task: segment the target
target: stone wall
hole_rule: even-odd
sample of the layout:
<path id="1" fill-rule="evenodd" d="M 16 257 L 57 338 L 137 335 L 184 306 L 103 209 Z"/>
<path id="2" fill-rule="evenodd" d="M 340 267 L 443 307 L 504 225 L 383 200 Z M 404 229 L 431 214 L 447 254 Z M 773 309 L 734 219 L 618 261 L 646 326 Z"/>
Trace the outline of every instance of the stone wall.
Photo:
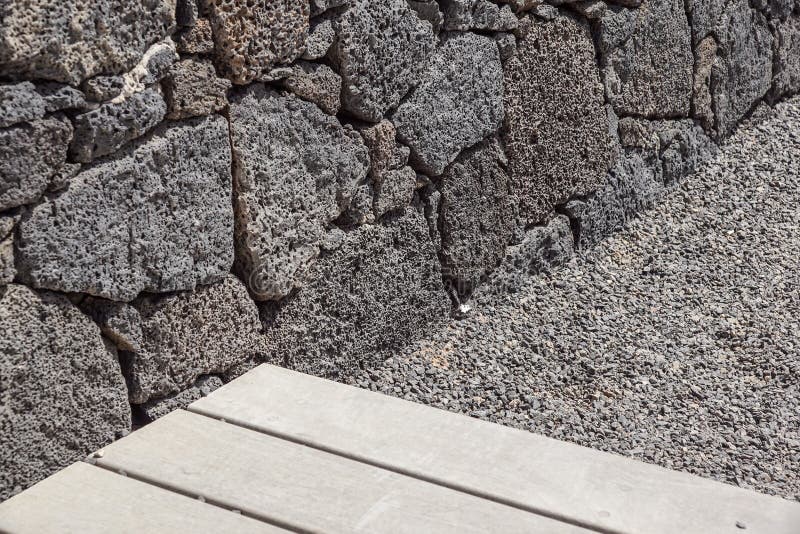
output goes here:
<path id="1" fill-rule="evenodd" d="M 800 0 L 549 0 L 198 0 L 60 0 L 0 4 L 0 500 L 171 409 L 185 404 L 263 361 L 340 378 L 400 345 L 441 327 L 476 291 L 511 290 L 520 278 L 549 268 L 614 231 L 697 166 L 754 109 L 800 90 Z"/>

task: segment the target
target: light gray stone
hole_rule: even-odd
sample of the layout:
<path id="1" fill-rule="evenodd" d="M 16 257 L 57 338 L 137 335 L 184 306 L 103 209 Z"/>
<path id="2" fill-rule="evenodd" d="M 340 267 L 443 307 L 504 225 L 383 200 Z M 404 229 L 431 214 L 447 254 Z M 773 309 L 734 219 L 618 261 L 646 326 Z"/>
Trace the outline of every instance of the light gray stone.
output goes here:
<path id="1" fill-rule="evenodd" d="M 82 292 L 115 300 L 130 301 L 142 291 L 161 292 L 191 289 L 220 279 L 230 271 L 233 259 L 233 217 L 231 203 L 231 164 L 227 123 L 222 117 L 204 117 L 160 126 L 148 138 L 135 142 L 113 156 L 86 168 L 75 177 L 66 191 L 35 206 L 20 223 L 17 256 L 21 278 L 30 285 L 67 292 Z"/>
<path id="2" fill-rule="evenodd" d="M 98 102 L 104 102 L 115 98 L 121 94 L 125 85 L 125 78 L 121 75 L 99 75 L 84 81 L 82 85 L 82 89 L 85 94 L 91 101 Z"/>
<path id="3" fill-rule="evenodd" d="M 114 343 L 119 351 L 132 351 L 136 352 L 142 350 L 143 344 L 143 337 L 141 325 L 141 318 L 137 309 L 127 303 L 92 297 L 87 297 L 79 303 L 79 307 L 94 320 L 106 337 Z"/>
<path id="4" fill-rule="evenodd" d="M 65 117 L 53 116 L 18 125 L 5 129 L 0 129 L 0 210 L 6 209 L 34 202 L 45 192 L 52 178 L 66 160 L 67 151 L 72 135 L 72 126 Z"/>
<path id="5" fill-rule="evenodd" d="M 293 0 L 243 3 L 237 0 L 206 0 L 215 47 L 215 60 L 218 70 L 237 84 L 243 84 L 260 79 L 276 66 L 290 63 L 304 52 L 309 25 L 309 0 Z"/>
<path id="6" fill-rule="evenodd" d="M 176 119 L 210 114 L 223 109 L 228 105 L 227 98 L 227 91 L 233 86 L 228 79 L 218 77 L 212 64 L 208 61 L 193 59 L 185 59 L 173 65 L 170 72 L 162 82 L 167 109 L 167 118 Z"/>
<path id="7" fill-rule="evenodd" d="M 14 243 L 13 234 L 0 239 L 0 287 L 13 282 L 16 272 L 14 261 Z"/>
<path id="8" fill-rule="evenodd" d="M 772 99 L 776 100 L 790 96 L 800 91 L 800 12 L 775 25 L 775 66 Z"/>
<path id="9" fill-rule="evenodd" d="M 142 403 L 174 394 L 192 385 L 201 375 L 218 374 L 241 362 L 265 357 L 266 351 L 258 311 L 241 280 L 229 274 L 221 281 L 211 285 L 198 287 L 195 291 L 182 292 L 166 296 L 143 296 L 130 304 L 138 313 L 142 338 L 139 350 L 124 353 L 124 365 L 130 389 L 130 398 L 133 403 Z"/>
<path id="10" fill-rule="evenodd" d="M 370 162 L 369 174 L 373 182 L 377 183 L 383 180 L 385 173 L 391 170 L 401 169 L 407 164 L 409 156 L 409 149 L 396 141 L 396 130 L 391 121 L 384 119 L 379 123 L 360 129 L 359 131 L 369 152 Z"/>
<path id="11" fill-rule="evenodd" d="M 392 116 L 398 139 L 411 148 L 411 161 L 419 171 L 435 176 L 440 175 L 462 150 L 495 133 L 501 125 L 504 116 L 502 67 L 497 46 L 492 38 L 472 33 L 447 33 L 428 62 L 422 81 L 409 98 L 403 102 Z"/>
<path id="12" fill-rule="evenodd" d="M 431 25 L 435 33 L 438 34 L 444 21 L 444 17 L 439 8 L 439 3 L 435 0 L 407 0 L 409 5 L 418 15 L 423 20 L 428 21 Z"/>
<path id="13" fill-rule="evenodd" d="M 173 411 L 180 409 L 185 409 L 193 402 L 208 395 L 223 385 L 222 379 L 216 376 L 208 376 L 200 377 L 195 384 L 167 398 L 154 400 L 141 405 L 141 410 L 149 421 L 153 421 L 168 414 Z"/>
<path id="14" fill-rule="evenodd" d="M 0 127 L 7 127 L 22 122 L 35 120 L 44 117 L 46 109 L 45 102 L 36 90 L 36 88 L 31 82 L 22 82 L 13 84 L 0 84 Z"/>
<path id="15" fill-rule="evenodd" d="M 18 78 L 22 77 L 51 80 L 77 85 L 83 80 L 102 73 L 118 74 L 129 70 L 136 64 L 149 45 L 170 33 L 174 25 L 175 0 L 153 0 L 149 2 L 132 2 L 125 0 L 37 0 L 30 2 L 4 2 L 0 9 L 0 17 L 3 21 L 0 31 L 0 75 Z"/>
<path id="16" fill-rule="evenodd" d="M 351 0 L 310 0 L 311 12 L 311 16 L 316 16 L 321 14 L 330 9 L 346 5 Z"/>
<path id="17" fill-rule="evenodd" d="M 232 97 L 230 110 L 231 132 L 235 163 L 237 269 L 242 275 L 252 293 L 260 300 L 278 299 L 287 295 L 295 288 L 302 286 L 308 272 L 319 252 L 319 242 L 325 232 L 326 225 L 341 215 L 349 205 L 357 185 L 366 177 L 369 162 L 366 148 L 357 133 L 340 125 L 336 119 L 326 114 L 314 105 L 291 95 L 283 96 L 260 85 L 253 85 Z"/>
<path id="18" fill-rule="evenodd" d="M 401 209 L 409 205 L 413 197 L 417 179 L 415 171 L 409 167 L 404 167 L 399 169 L 393 169 L 385 172 L 381 181 L 376 183 L 374 187 L 374 200 L 373 207 L 376 218 L 380 218 L 389 212 Z"/>
<path id="19" fill-rule="evenodd" d="M 420 80 L 428 57 L 435 47 L 435 37 L 430 23 L 421 19 L 405 0 L 388 0 L 377 2 L 370 0 L 353 0 L 347 10 L 333 21 L 336 39 L 330 53 L 333 64 L 343 80 L 342 102 L 344 109 L 360 119 L 372 122 L 379 122 L 388 110 L 398 105 L 402 99 Z"/>
<path id="20" fill-rule="evenodd" d="M 299 97 L 315 104 L 328 114 L 337 115 L 341 105 L 340 97 L 342 85 L 342 78 L 326 65 L 303 61 L 299 61 L 291 67 L 291 73 L 280 82 L 282 86 Z"/>
<path id="21" fill-rule="evenodd" d="M 694 58 L 692 52 L 690 31 L 683 0 L 647 0 L 635 11 L 617 7 L 610 7 L 599 20 L 599 41 L 606 93 L 617 114 L 621 116 L 629 115 L 652 118 L 685 117 L 689 115 L 692 92 Z"/>
<path id="22" fill-rule="evenodd" d="M 109 443 L 130 429 L 131 423 L 126 387 L 115 352 L 104 344 L 98 328 L 63 296 L 47 292 L 36 292 L 22 285 L 12 284 L 0 290 L 0 322 L 3 332 L 0 336 L 0 463 L 0 501 L 7 498 Z"/>
<path id="23" fill-rule="evenodd" d="M 149 89 L 142 92 L 134 94 L 118 103 L 107 103 L 94 110 L 76 116 L 74 120 L 75 130 L 70 149 L 70 155 L 75 161 L 87 163 L 101 156 L 111 154 L 127 143 L 143 135 L 162 121 L 166 113 L 166 105 L 163 98 L 158 92 Z"/>
<path id="24" fill-rule="evenodd" d="M 302 57 L 307 60 L 312 60 L 319 59 L 325 56 L 333 43 L 335 39 L 335 32 L 331 21 L 328 17 L 312 23 L 306 43 L 306 47 Z"/>
<path id="25" fill-rule="evenodd" d="M 286 358 L 290 366 L 303 371 L 331 377 L 355 368 L 364 361 L 367 366 L 379 351 L 406 344 L 440 327 L 449 318 L 450 302 L 443 288 L 440 270 L 425 220 L 414 208 L 408 208 L 406 212 L 382 224 L 366 225 L 347 232 L 343 243 L 334 251 L 320 258 L 313 267 L 309 283 L 296 294 L 282 302 L 261 306 L 270 352 L 276 358 Z"/>
<path id="26" fill-rule="evenodd" d="M 608 116 L 604 104 L 604 92 L 595 58 L 594 44 L 587 24 L 570 15 L 561 15 L 553 21 L 540 21 L 527 16 L 522 23 L 525 37 L 517 41 L 518 54 L 506 62 L 504 68 L 506 118 L 503 139 L 508 157 L 512 189 L 520 203 L 520 214 L 526 224 L 534 224 L 544 219 L 556 206 L 574 195 L 584 195 L 594 190 L 601 183 L 615 156 L 614 145 L 610 136 Z"/>
<path id="27" fill-rule="evenodd" d="M 80 90 L 70 86 L 53 82 L 40 84 L 35 88 L 44 101 L 46 113 L 50 113 L 62 110 L 85 110 L 89 105 L 86 100 L 86 96 Z"/>
<path id="28" fill-rule="evenodd" d="M 463 152 L 445 171 L 440 179 L 441 203 L 439 207 L 439 220 L 441 231 L 441 247 L 440 256 L 444 275 L 459 296 L 468 296 L 497 265 L 503 256 L 506 245 L 510 242 L 515 223 L 515 199 L 510 192 L 509 178 L 504 167 L 507 162 L 500 145 L 495 139 L 481 143 Z"/>
<path id="29" fill-rule="evenodd" d="M 738 123 L 768 91 L 772 85 L 773 49 L 773 39 L 766 17 L 758 11 L 751 8 L 748 0 L 692 0 L 690 14 L 695 44 L 705 41 L 699 51 L 703 53 L 696 59 L 709 73 L 703 77 L 706 87 L 695 85 L 696 99 L 694 109 L 697 117 L 707 125 L 712 125 L 716 138 L 724 138 L 731 134 Z M 708 41 L 709 37 L 713 39 L 713 45 Z"/>
<path id="30" fill-rule="evenodd" d="M 506 5 L 501 6 L 488 0 L 440 0 L 444 19 L 443 29 L 449 31 L 481 30 L 486 31 L 509 31 L 518 27 L 518 20 L 510 6 Z"/>

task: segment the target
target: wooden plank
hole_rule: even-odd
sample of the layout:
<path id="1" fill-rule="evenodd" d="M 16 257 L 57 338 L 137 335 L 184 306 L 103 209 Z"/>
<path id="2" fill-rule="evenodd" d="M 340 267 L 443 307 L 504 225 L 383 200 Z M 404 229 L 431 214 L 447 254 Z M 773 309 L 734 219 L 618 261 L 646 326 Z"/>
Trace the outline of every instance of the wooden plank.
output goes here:
<path id="1" fill-rule="evenodd" d="M 23 492 L 0 504 L 0 532 L 12 534 L 97 534 L 113 532 L 117 534 L 195 534 L 199 532 L 230 532 L 260 534 L 280 533 L 286 531 L 260 521 L 253 519 L 84 463 L 79 462 L 55 474 Z"/>
<path id="2" fill-rule="evenodd" d="M 677 532 L 742 533 L 741 524 L 750 532 L 797 534 L 800 530 L 800 504 L 529 433 L 478 420 L 267 365 L 262 365 L 190 406 L 190 410 L 332 452 L 475 494 L 600 530 L 629 533 L 672 533 Z"/>
<path id="3" fill-rule="evenodd" d="M 542 533 L 587 532 L 576 527 L 429 483 L 186 411 L 176 411 L 106 447 L 97 463 L 107 468 L 124 471 L 130 476 L 175 489 L 187 494 L 201 496 L 220 505 L 294 529 L 318 532 L 499 532 Z"/>

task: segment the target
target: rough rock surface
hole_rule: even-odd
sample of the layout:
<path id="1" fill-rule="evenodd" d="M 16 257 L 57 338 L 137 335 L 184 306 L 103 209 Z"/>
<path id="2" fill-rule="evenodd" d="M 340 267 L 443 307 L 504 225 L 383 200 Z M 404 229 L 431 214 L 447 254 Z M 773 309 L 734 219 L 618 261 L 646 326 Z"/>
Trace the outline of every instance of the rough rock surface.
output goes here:
<path id="1" fill-rule="evenodd" d="M 366 148 L 357 132 L 345 128 L 314 105 L 291 95 L 283 96 L 260 85 L 254 85 L 232 97 L 230 110 L 231 132 L 235 163 L 237 269 L 256 298 L 263 300 L 282 298 L 301 285 L 319 252 L 319 242 L 325 232 L 326 225 L 338 217 L 348 206 L 356 187 L 366 175 L 369 163 Z"/>
<path id="2" fill-rule="evenodd" d="M 166 105 L 163 98 L 157 91 L 149 89 L 132 95 L 118 103 L 108 103 L 86 113 L 76 116 L 74 120 L 75 130 L 70 150 L 70 156 L 76 161 L 87 163 L 101 156 L 111 154 L 130 141 L 143 135 L 162 121 L 166 113 Z"/>
<path id="3" fill-rule="evenodd" d="M 800 98 L 777 106 L 776 114 L 758 125 L 739 129 L 711 162 L 651 212 L 634 221 L 624 231 L 548 275 L 529 279 L 510 297 L 476 304 L 466 318 L 404 350 L 377 356 L 387 359 L 346 379 L 353 384 L 468 415 L 790 499 L 800 500 L 800 392 L 798 388 L 800 313 L 798 270 L 800 210 L 800 143 Z"/>
<path id="4" fill-rule="evenodd" d="M 360 119 L 377 123 L 389 109 L 397 106 L 410 89 L 418 83 L 425 67 L 425 62 L 435 46 L 435 38 L 430 23 L 420 19 L 415 11 L 410 8 L 405 0 L 385 0 L 378 2 L 371 0 L 353 0 L 349 8 L 339 17 L 332 20 L 337 37 L 330 53 L 337 70 L 343 80 L 342 102 L 345 109 Z"/>
<path id="5" fill-rule="evenodd" d="M 691 46 L 691 36 L 683 0 L 647 0 L 635 11 L 624 8 L 614 7 L 607 9 L 599 23 L 599 46 L 607 95 L 617 114 L 654 118 L 682 117 L 689 115 L 692 92 L 694 59 Z"/>
<path id="6" fill-rule="evenodd" d="M 227 91 L 232 85 L 229 80 L 217 77 L 214 67 L 210 62 L 196 59 L 185 59 L 175 64 L 162 82 L 167 109 L 167 118 L 176 119 L 210 114 L 227 107 Z"/>
<path id="7" fill-rule="evenodd" d="M 440 270 L 424 217 L 413 208 L 409 208 L 405 213 L 384 224 L 362 226 L 347 233 L 339 247 L 319 259 L 313 268 L 309 283 L 294 296 L 281 303 L 263 306 L 262 312 L 271 353 L 275 358 L 286 358 L 286 362 L 295 369 L 331 377 L 357 368 L 362 361 L 371 360 L 378 350 L 398 346 L 440 327 L 450 314 L 450 302 L 443 288 Z"/>
<path id="8" fill-rule="evenodd" d="M 435 176 L 440 175 L 462 150 L 492 135 L 501 127 L 504 112 L 502 67 L 497 46 L 492 38 L 472 33 L 452 33 L 444 36 L 443 40 L 429 60 L 420 84 L 393 114 L 392 119 L 397 129 L 397 137 L 411 148 L 411 160 L 417 170 Z"/>
<path id="9" fill-rule="evenodd" d="M 298 61 L 292 68 L 292 72 L 281 81 L 281 85 L 301 98 L 318 105 L 322 110 L 331 115 L 336 115 L 340 109 L 341 103 L 340 97 L 342 85 L 341 77 L 326 65 L 302 61 Z"/>
<path id="10" fill-rule="evenodd" d="M 525 37 L 519 40 L 517 55 L 506 62 L 504 68 L 506 118 L 503 139 L 508 157 L 512 189 L 520 201 L 520 214 L 527 224 L 540 222 L 556 205 L 565 201 L 572 195 L 585 195 L 598 187 L 615 157 L 604 100 L 603 87 L 595 60 L 595 49 L 588 26 L 571 16 L 561 15 L 551 21 L 540 21 L 527 17 L 522 21 Z"/>
<path id="11" fill-rule="evenodd" d="M 775 36 L 774 81 L 772 98 L 776 100 L 800 92 L 800 12 L 784 21 L 776 24 Z"/>
<path id="12" fill-rule="evenodd" d="M 308 60 L 314 60 L 319 59 L 325 56 L 335 40 L 336 35 L 330 18 L 323 18 L 312 23 L 306 43 L 306 48 L 301 58 Z"/>
<path id="13" fill-rule="evenodd" d="M 17 125 L 6 129 L 0 129 L 0 211 L 33 202 L 45 192 L 53 176 L 66 161 L 67 151 L 72 135 L 72 126 L 66 118 L 55 116 Z"/>
<path id="14" fill-rule="evenodd" d="M 706 90 L 711 100 L 701 107 L 695 103 L 695 114 L 707 125 L 712 125 L 717 136 L 721 138 L 726 137 L 733 131 L 736 125 L 770 89 L 773 63 L 773 39 L 768 22 L 763 14 L 751 8 L 747 0 L 691 0 L 691 20 L 694 42 L 699 43 L 711 36 L 714 42 L 706 41 L 703 49 L 708 56 L 697 59 L 711 66 L 706 88 L 695 88 L 695 92 Z"/>
<path id="15" fill-rule="evenodd" d="M 0 17 L 3 21 L 0 31 L 0 76 L 53 80 L 78 85 L 83 80 L 101 73 L 119 73 L 127 71 L 135 65 L 148 46 L 169 33 L 173 27 L 175 4 L 173 0 L 154 0 L 147 2 L 133 2 L 126 0 L 35 0 L 30 2 L 4 2 L 0 7 Z"/>
<path id="16" fill-rule="evenodd" d="M 164 416 L 173 411 L 180 409 L 186 409 L 190 404 L 199 399 L 208 395 L 223 385 L 223 381 L 219 377 L 211 375 L 212 376 L 200 377 L 195 384 L 167 398 L 150 401 L 141 405 L 141 409 L 148 421 L 152 421 Z"/>
<path id="17" fill-rule="evenodd" d="M 563 215 L 555 215 L 545 225 L 535 226 L 526 230 L 520 242 L 507 247 L 501 262 L 487 282 L 479 287 L 473 295 L 473 300 L 481 304 L 499 296 L 518 292 L 530 281 L 531 277 L 550 272 L 555 268 L 568 262 L 575 254 L 574 238 L 569 219 Z"/>
<path id="18" fill-rule="evenodd" d="M 13 284 L 0 289 L 0 322 L 3 332 L 0 336 L 0 463 L 0 500 L 5 499 L 110 442 L 131 428 L 130 411 L 125 384 L 115 353 L 105 346 L 98 328 L 63 296 L 47 292 L 38 293 L 24 286 Z"/>
<path id="19" fill-rule="evenodd" d="M 70 86 L 54 82 L 48 82 L 37 85 L 36 90 L 41 96 L 44 102 L 46 112 L 50 113 L 63 110 L 85 110 L 87 106 L 86 96 L 80 90 Z"/>
<path id="20" fill-rule="evenodd" d="M 508 5 L 500 6 L 488 0 L 440 0 L 443 14 L 443 29 L 449 31 L 483 30 L 488 31 L 507 31 L 515 29 L 518 24 L 518 19 Z"/>
<path id="21" fill-rule="evenodd" d="M 13 84 L 0 84 L 0 127 L 7 127 L 21 122 L 30 121 L 41 118 L 45 115 L 46 108 L 44 99 L 38 93 L 35 86 L 29 82 L 21 82 Z"/>
<path id="22" fill-rule="evenodd" d="M 198 287 L 195 291 L 179 293 L 161 297 L 145 295 L 130 304 L 138 313 L 142 338 L 140 349 L 120 354 L 130 387 L 130 398 L 133 403 L 140 403 L 174 394 L 191 385 L 202 375 L 222 373 L 234 365 L 244 361 L 266 358 L 266 353 L 258 311 L 243 283 L 233 275 L 229 275 L 223 280 L 212 285 Z"/>
<path id="23" fill-rule="evenodd" d="M 14 263 L 14 257 L 13 234 L 5 237 L 0 237 L 0 287 L 7 284 L 11 283 L 16 275 L 16 271 Z"/>
<path id="24" fill-rule="evenodd" d="M 441 196 L 439 211 L 439 221 L 441 233 L 441 248 L 440 255 L 443 274 L 459 295 L 468 295 L 498 264 L 515 228 L 515 199 L 510 192 L 509 179 L 505 169 L 507 163 L 501 147 L 496 140 L 488 140 L 464 151 L 442 174 L 438 186 Z"/>
<path id="25" fill-rule="evenodd" d="M 206 0 L 215 46 L 215 61 L 220 72 L 231 79 L 234 83 L 241 84 L 260 79 L 275 66 L 290 63 L 303 53 L 309 25 L 309 0 L 293 0 L 249 2 L 243 3 L 236 0 Z"/>
<path id="26" fill-rule="evenodd" d="M 409 205 L 412 199 L 417 181 L 417 176 L 415 171 L 409 167 L 405 167 L 398 169 L 393 169 L 385 172 L 381 181 L 377 182 L 374 187 L 374 196 L 373 209 L 376 218 L 381 218 L 388 212 L 404 208 Z"/>
<path id="27" fill-rule="evenodd" d="M 214 49 L 213 35 L 210 23 L 208 19 L 204 18 L 198 20 L 195 25 L 182 31 L 175 36 L 177 51 L 184 54 L 190 54 L 209 55 L 213 53 Z"/>
<path id="28" fill-rule="evenodd" d="M 158 292 L 184 290 L 220 279 L 230 271 L 233 259 L 233 217 L 231 205 L 231 165 L 227 123 L 222 117 L 208 117 L 159 126 L 150 136 L 127 147 L 113 156 L 86 168 L 72 179 L 69 189 L 33 208 L 20 224 L 17 258 L 21 278 L 32 286 L 68 292 L 82 292 L 116 300 L 131 300 L 142 291 Z"/>

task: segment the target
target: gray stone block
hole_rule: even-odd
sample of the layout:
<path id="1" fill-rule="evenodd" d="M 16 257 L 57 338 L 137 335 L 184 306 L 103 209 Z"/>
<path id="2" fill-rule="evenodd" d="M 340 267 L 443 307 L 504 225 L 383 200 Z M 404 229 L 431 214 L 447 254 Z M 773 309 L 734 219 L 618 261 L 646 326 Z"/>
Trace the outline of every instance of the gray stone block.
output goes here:
<path id="1" fill-rule="evenodd" d="M 451 33 L 446 35 L 428 62 L 421 83 L 393 114 L 392 119 L 397 129 L 397 138 L 411 148 L 411 160 L 418 170 L 432 176 L 441 174 L 463 149 L 473 145 L 496 132 L 502 124 L 504 112 L 502 67 L 497 46 L 492 38 L 472 33 Z"/>
<path id="2" fill-rule="evenodd" d="M 348 206 L 358 184 L 366 177 L 369 163 L 367 150 L 357 133 L 341 126 L 337 120 L 321 111 L 318 107 L 291 95 L 283 96 L 260 85 L 254 85 L 231 97 L 230 111 L 231 131 L 235 162 L 235 183 L 237 268 L 251 291 L 259 300 L 280 299 L 302 285 L 311 266 L 319 253 L 319 242 L 324 235 L 326 225 L 341 215 Z"/>
<path id="3" fill-rule="evenodd" d="M 23 77 L 58 81 L 78 86 L 83 80 L 102 73 L 123 73 L 134 66 L 150 44 L 170 33 L 174 25 L 174 0 L 155 0 L 146 3 L 123 0 L 36 0 L 31 2 L 6 2 L 0 9 L 0 18 L 4 19 L 0 31 L 0 75 L 15 78 Z"/>
<path id="4" fill-rule="evenodd" d="M 44 101 L 46 113 L 50 113 L 62 110 L 85 110 L 89 105 L 86 100 L 86 96 L 80 90 L 70 86 L 53 82 L 40 84 L 35 88 Z"/>
<path id="5" fill-rule="evenodd" d="M 212 31 L 210 23 L 205 17 L 197 21 L 195 25 L 180 32 L 175 37 L 177 51 L 183 54 L 190 54 L 209 55 L 213 53 L 214 49 L 214 45 Z"/>
<path id="6" fill-rule="evenodd" d="M 271 355 L 275 358 L 286 358 L 290 366 L 302 371 L 325 376 L 334 376 L 354 370 L 361 362 L 376 358 L 381 351 L 409 343 L 442 326 L 450 314 L 450 301 L 443 288 L 440 269 L 424 217 L 413 208 L 383 224 L 361 226 L 347 233 L 341 245 L 334 251 L 319 258 L 313 268 L 307 284 L 295 295 L 281 302 L 261 306 Z"/>
<path id="7" fill-rule="evenodd" d="M 251 2 L 243 3 L 237 0 L 206 0 L 215 47 L 215 62 L 220 73 L 239 85 L 260 79 L 276 66 L 290 63 L 304 52 L 309 25 L 309 0 L 290 0 L 278 2 Z"/>
<path id="8" fill-rule="evenodd" d="M 281 80 L 281 85 L 299 97 L 315 104 L 328 114 L 333 115 L 337 114 L 341 105 L 340 97 L 342 85 L 342 78 L 326 65 L 303 61 L 299 61 L 292 66 L 290 74 Z"/>
<path id="9" fill-rule="evenodd" d="M 213 375 L 199 378 L 195 384 L 167 398 L 150 401 L 140 406 L 148 420 L 153 421 L 164 416 L 173 411 L 180 409 L 185 409 L 193 402 L 208 395 L 223 385 L 223 381 L 218 377 Z"/>
<path id="10" fill-rule="evenodd" d="M 800 92 L 800 13 L 790 17 L 785 21 L 775 24 L 775 65 L 772 99 L 774 101 Z"/>
<path id="11" fill-rule="evenodd" d="M 0 238 L 0 287 L 13 282 L 16 272 L 14 261 L 14 242 L 13 235 L 9 235 L 3 238 Z"/>
<path id="12" fill-rule="evenodd" d="M 500 264 L 486 283 L 477 289 L 473 296 L 477 301 L 499 295 L 516 293 L 532 277 L 548 271 L 569 261 L 575 254 L 574 239 L 569 219 L 563 215 L 554 215 L 545 225 L 535 226 L 526 230 L 520 242 L 506 248 L 505 253 Z"/>
<path id="13" fill-rule="evenodd" d="M 436 0 L 407 0 L 410 7 L 415 11 L 422 20 L 428 21 L 431 25 L 435 33 L 438 34 L 442 26 L 444 19 L 443 15 L 439 8 L 440 6 Z"/>
<path id="14" fill-rule="evenodd" d="M 161 292 L 189 289 L 221 279 L 230 271 L 233 259 L 233 217 L 231 203 L 231 163 L 227 123 L 222 117 L 206 117 L 161 126 L 145 139 L 136 142 L 111 157 L 86 168 L 75 177 L 66 191 L 35 206 L 20 223 L 17 255 L 21 279 L 32 286 L 68 292 L 82 292 L 115 300 L 130 301 L 142 291 Z"/>
<path id="15" fill-rule="evenodd" d="M 99 75 L 84 81 L 81 87 L 88 99 L 95 102 L 103 102 L 111 100 L 115 98 L 121 94 L 125 85 L 125 78 L 121 75 Z"/>
<path id="16" fill-rule="evenodd" d="M 5 129 L 0 129 L 0 210 L 31 203 L 39 199 L 46 190 L 52 178 L 66 160 L 67 152 L 73 130 L 69 121 L 65 117 L 53 116 L 18 125 Z"/>
<path id="17" fill-rule="evenodd" d="M 381 181 L 377 182 L 374 187 L 374 197 L 373 208 L 375 217 L 379 219 L 389 212 L 404 208 L 410 204 L 413 196 L 417 180 L 416 172 L 411 167 L 401 167 L 403 168 L 389 170 L 384 173 Z"/>
<path id="18" fill-rule="evenodd" d="M 302 57 L 307 60 L 313 60 L 322 58 L 327 54 L 335 39 L 335 32 L 331 21 L 328 17 L 312 23 L 306 43 L 306 47 Z"/>
<path id="19" fill-rule="evenodd" d="M 751 7 L 748 0 L 692 0 L 690 13 L 695 45 L 704 44 L 698 50 L 697 63 L 705 67 L 706 77 L 700 77 L 703 83 L 696 83 L 694 108 L 695 116 L 714 132 L 717 138 L 724 138 L 731 134 L 738 123 L 768 91 L 772 85 L 773 49 L 773 39 L 766 16 Z"/>
<path id="20" fill-rule="evenodd" d="M 614 7 L 608 8 L 598 22 L 600 53 L 607 96 L 617 114 L 654 118 L 685 117 L 689 115 L 692 92 L 694 57 L 692 52 L 690 31 L 683 0 L 647 0 L 635 11 L 624 8 Z"/>
<path id="21" fill-rule="evenodd" d="M 471 30 L 494 31 L 509 31 L 517 28 L 518 20 L 509 5 L 500 6 L 488 0 L 440 0 L 444 19 L 443 29 L 449 31 L 464 31 Z"/>
<path id="22" fill-rule="evenodd" d="M 167 109 L 167 118 L 175 119 L 206 115 L 223 109 L 228 105 L 227 92 L 232 85 L 230 81 L 224 78 L 219 78 L 211 62 L 195 59 L 185 59 L 173 65 L 170 72 L 162 82 Z"/>
<path id="23" fill-rule="evenodd" d="M 316 16 L 321 14 L 330 9 L 348 4 L 349 0 L 310 0 L 311 12 L 311 16 Z"/>
<path id="24" fill-rule="evenodd" d="M 28 82 L 21 82 L 13 84 L 0 84 L 0 127 L 7 127 L 22 122 L 35 120 L 44 117 L 46 109 L 45 102 L 32 83 Z"/>
<path id="25" fill-rule="evenodd" d="M 131 423 L 126 387 L 115 352 L 104 344 L 98 327 L 63 296 L 47 292 L 36 292 L 24 286 L 13 284 L 0 289 L 0 323 L 4 332 L 0 337 L 0 387 L 2 402 L 0 413 L 0 500 L 7 498 L 109 443 L 130 429 Z"/>
<path id="26" fill-rule="evenodd" d="M 330 53 L 334 66 L 343 79 L 342 101 L 344 109 L 360 119 L 372 122 L 379 122 L 388 110 L 398 105 L 402 99 L 420 80 L 428 57 L 435 47 L 435 37 L 430 23 L 421 19 L 405 0 L 386 0 L 379 2 L 368 0 L 353 0 L 349 8 L 333 21 L 336 39 Z"/>
<path id="27" fill-rule="evenodd" d="M 520 214 L 526 224 L 534 224 L 544 219 L 556 206 L 574 195 L 583 195 L 595 190 L 604 178 L 615 157 L 614 145 L 609 134 L 609 120 L 604 104 L 604 93 L 596 61 L 594 44 L 587 24 L 570 15 L 561 15 L 552 21 L 538 21 L 529 16 L 522 20 L 523 37 L 517 41 L 517 55 L 504 64 L 506 118 L 503 139 L 509 161 L 509 171 L 512 187 L 520 202 Z"/>
<path id="28" fill-rule="evenodd" d="M 142 403 L 175 394 L 192 385 L 201 375 L 218 374 L 241 362 L 265 357 L 266 351 L 258 311 L 241 280 L 229 274 L 222 281 L 190 291 L 163 296 L 144 295 L 129 305 L 139 313 L 141 337 L 140 349 L 122 354 L 124 366 L 130 389 L 130 398 L 133 403 Z M 129 331 L 137 327 L 131 325 Z"/>
<path id="29" fill-rule="evenodd" d="M 515 199 L 510 192 L 509 179 L 505 169 L 506 161 L 502 148 L 495 139 L 481 143 L 465 151 L 445 170 L 440 179 L 441 203 L 439 209 L 439 222 L 441 230 L 441 249 L 440 256 L 444 275 L 459 295 L 468 295 L 497 265 L 503 256 L 506 245 L 510 242 L 515 224 Z"/>
<path id="30" fill-rule="evenodd" d="M 166 113 L 166 105 L 161 95 L 154 90 L 149 89 L 130 96 L 118 103 L 107 103 L 91 111 L 76 116 L 74 120 L 75 130 L 70 149 L 70 156 L 76 161 L 87 163 L 101 156 L 111 154 L 127 143 L 143 135 L 162 121 Z"/>

